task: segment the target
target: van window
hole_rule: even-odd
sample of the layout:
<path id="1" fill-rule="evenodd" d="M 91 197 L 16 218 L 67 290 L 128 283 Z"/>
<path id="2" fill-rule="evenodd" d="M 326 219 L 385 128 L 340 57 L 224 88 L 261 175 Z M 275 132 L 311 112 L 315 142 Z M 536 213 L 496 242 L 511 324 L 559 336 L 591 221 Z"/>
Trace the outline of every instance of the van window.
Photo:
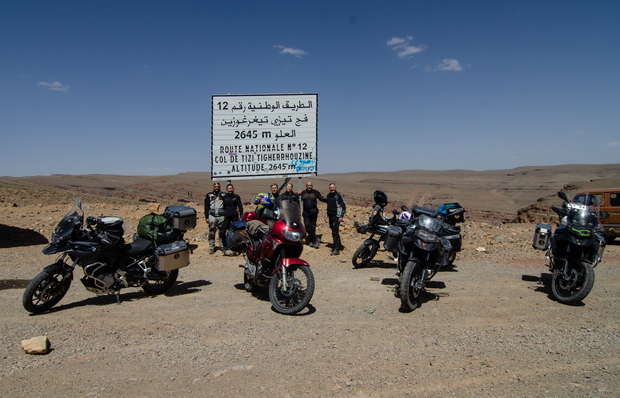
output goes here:
<path id="1" fill-rule="evenodd" d="M 595 203 L 593 199 L 595 195 L 598 199 L 598 204 L 603 203 L 602 196 L 601 194 L 594 194 L 587 193 L 583 194 L 577 195 L 573 198 L 572 202 L 575 203 L 591 206 Z"/>
<path id="2" fill-rule="evenodd" d="M 610 206 L 614 206 L 615 207 L 620 206 L 620 195 L 616 193 L 611 193 L 610 196 Z"/>

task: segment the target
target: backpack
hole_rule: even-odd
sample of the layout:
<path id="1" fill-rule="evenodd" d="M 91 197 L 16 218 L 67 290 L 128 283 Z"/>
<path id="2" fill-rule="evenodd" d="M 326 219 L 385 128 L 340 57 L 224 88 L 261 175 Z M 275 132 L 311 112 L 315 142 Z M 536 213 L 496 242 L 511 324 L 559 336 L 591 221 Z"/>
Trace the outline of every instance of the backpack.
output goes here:
<path id="1" fill-rule="evenodd" d="M 164 243 L 171 240 L 173 229 L 168 218 L 163 215 L 152 213 L 141 218 L 138 224 L 137 231 L 138 237 L 150 240 L 156 243 Z"/>

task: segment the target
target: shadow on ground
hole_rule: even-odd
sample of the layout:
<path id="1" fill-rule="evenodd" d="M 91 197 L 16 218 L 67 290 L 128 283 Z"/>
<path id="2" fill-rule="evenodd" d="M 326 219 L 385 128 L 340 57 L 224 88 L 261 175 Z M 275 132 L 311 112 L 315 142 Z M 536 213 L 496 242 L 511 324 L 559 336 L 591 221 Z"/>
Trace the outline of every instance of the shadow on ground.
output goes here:
<path id="1" fill-rule="evenodd" d="M 0 248 L 6 248 L 37 245 L 48 243 L 48 239 L 41 234 L 33 230 L 0 224 Z"/>

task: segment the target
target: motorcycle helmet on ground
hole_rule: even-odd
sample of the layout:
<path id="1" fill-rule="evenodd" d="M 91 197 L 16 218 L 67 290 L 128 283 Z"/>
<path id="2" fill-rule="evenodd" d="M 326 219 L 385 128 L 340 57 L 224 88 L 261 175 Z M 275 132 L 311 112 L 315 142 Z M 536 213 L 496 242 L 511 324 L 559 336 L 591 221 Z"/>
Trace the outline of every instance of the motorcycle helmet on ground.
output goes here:
<path id="1" fill-rule="evenodd" d="M 388 198 L 386 194 L 382 191 L 378 190 L 374 192 L 373 197 L 376 204 L 380 206 L 386 206 L 388 202 Z"/>

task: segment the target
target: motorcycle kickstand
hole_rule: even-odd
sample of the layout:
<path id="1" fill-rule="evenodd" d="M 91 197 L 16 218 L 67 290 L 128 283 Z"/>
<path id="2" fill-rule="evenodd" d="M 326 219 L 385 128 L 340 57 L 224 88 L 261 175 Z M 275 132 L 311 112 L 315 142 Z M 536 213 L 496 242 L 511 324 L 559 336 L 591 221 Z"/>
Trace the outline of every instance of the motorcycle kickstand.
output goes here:
<path id="1" fill-rule="evenodd" d="M 116 298 L 116 304 L 119 305 L 120 305 L 121 301 L 120 303 L 120 289 L 118 289 L 115 294 Z"/>

